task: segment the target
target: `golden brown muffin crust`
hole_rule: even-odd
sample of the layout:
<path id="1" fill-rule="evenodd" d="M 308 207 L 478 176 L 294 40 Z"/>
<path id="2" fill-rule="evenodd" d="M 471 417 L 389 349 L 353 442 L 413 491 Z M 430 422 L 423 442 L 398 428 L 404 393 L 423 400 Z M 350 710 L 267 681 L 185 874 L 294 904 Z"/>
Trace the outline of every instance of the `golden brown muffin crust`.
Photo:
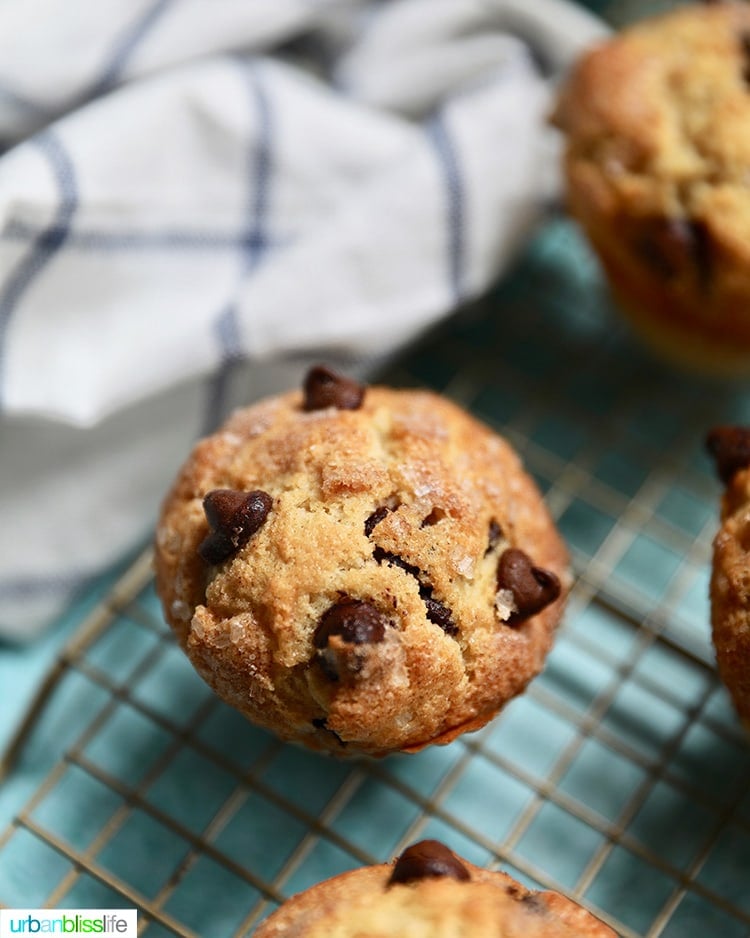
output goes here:
<path id="1" fill-rule="evenodd" d="M 219 694 L 253 720 L 285 737 L 327 750 L 378 753 L 444 741 L 483 724 L 540 670 L 561 611 L 567 579 L 567 555 L 536 489 L 508 443 L 453 404 L 433 393 L 370 387 L 357 409 L 304 409 L 305 397 L 294 391 L 237 412 L 219 432 L 197 444 L 165 502 L 157 533 L 156 562 L 157 584 L 167 618 L 198 671 Z M 198 552 L 209 531 L 202 500 L 215 489 L 267 493 L 271 507 L 257 531 L 234 554 L 216 563 L 206 563 Z M 563 595 L 520 617 L 514 603 L 522 593 L 498 582 L 500 557 L 510 548 L 520 549 L 533 569 L 512 572 L 509 578 L 544 593 L 543 572 L 563 581 Z M 378 627 L 361 641 L 367 617 Z"/>
<path id="2" fill-rule="evenodd" d="M 720 676 L 729 691 L 736 709 L 742 721 L 750 730 L 750 428 L 722 427 L 713 430 L 708 439 L 709 449 L 716 461 L 720 477 L 726 485 L 721 504 L 721 526 L 714 540 L 712 572 L 710 590 L 713 639 Z"/>
<path id="3" fill-rule="evenodd" d="M 565 133 L 565 170 L 569 208 L 588 234 L 607 271 L 611 285 L 638 326 L 661 347 L 710 370 L 716 354 L 722 365 L 743 364 L 750 350 L 750 9 L 746 3 L 726 2 L 713 5 L 692 4 L 638 23 L 581 57 L 562 90 L 553 120 Z"/>
<path id="4" fill-rule="evenodd" d="M 457 857 L 456 863 L 466 871 L 466 879 L 458 879 L 450 875 L 428 876 L 406 883 L 390 883 L 399 861 L 355 870 L 335 877 L 291 898 L 258 928 L 255 938 L 390 938 L 407 935 L 411 938 L 616 938 L 614 932 L 584 909 L 558 893 L 530 891 L 506 874 L 483 869 Z"/>

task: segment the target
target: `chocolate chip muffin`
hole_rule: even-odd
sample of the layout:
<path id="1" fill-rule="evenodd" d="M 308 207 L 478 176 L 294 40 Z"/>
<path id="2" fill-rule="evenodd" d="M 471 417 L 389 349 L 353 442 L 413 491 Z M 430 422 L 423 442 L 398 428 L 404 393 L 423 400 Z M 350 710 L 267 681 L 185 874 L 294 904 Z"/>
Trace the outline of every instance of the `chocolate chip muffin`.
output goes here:
<path id="1" fill-rule="evenodd" d="M 750 367 L 750 5 L 742 2 L 684 5 L 665 15 L 643 20 L 584 55 L 565 82 L 552 120 L 565 134 L 564 170 L 569 208 L 588 236 L 603 265 L 616 298 L 638 331 L 655 346 L 674 360 L 706 372 L 746 372 Z"/>
<path id="2" fill-rule="evenodd" d="M 392 863 L 362 868 L 335 877 L 291 898 L 263 923 L 256 932 L 256 938 L 383 938 L 418 935 L 422 938 L 617 938 L 613 931 L 585 910 L 558 893 L 530 891 L 503 872 L 490 872 L 461 859 L 438 841 L 424 841 L 410 847 Z"/>
<path id="3" fill-rule="evenodd" d="M 730 693 L 741 720 L 750 730 L 750 427 L 718 427 L 708 435 L 707 446 L 715 461 L 718 474 L 725 487 L 721 511 L 721 526 L 715 538 L 710 592 L 713 639 L 720 676 Z"/>
<path id="4" fill-rule="evenodd" d="M 508 443 L 449 401 L 426 391 L 364 387 L 321 366 L 310 370 L 302 388 L 237 411 L 220 431 L 198 443 L 165 500 L 156 537 L 157 586 L 167 618 L 197 670 L 219 695 L 253 721 L 287 739 L 339 754 L 411 751 L 482 726 L 541 669 L 560 615 L 568 581 L 566 551 L 535 487 Z"/>

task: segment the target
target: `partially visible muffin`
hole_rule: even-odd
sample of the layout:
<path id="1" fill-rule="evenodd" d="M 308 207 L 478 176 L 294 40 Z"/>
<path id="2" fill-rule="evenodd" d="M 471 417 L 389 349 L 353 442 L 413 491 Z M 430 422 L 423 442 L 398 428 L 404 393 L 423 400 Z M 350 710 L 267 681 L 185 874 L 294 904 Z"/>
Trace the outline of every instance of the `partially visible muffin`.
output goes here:
<path id="1" fill-rule="evenodd" d="M 391 938 L 398 936 L 426 938 L 616 938 L 615 932 L 581 907 L 557 893 L 528 890 L 506 874 L 482 869 L 460 858 L 438 841 L 424 841 L 408 848 L 393 863 L 360 868 L 325 881 L 291 898 L 264 922 L 256 932 L 256 938 Z"/>
<path id="2" fill-rule="evenodd" d="M 615 297 L 638 331 L 668 357 L 706 372 L 741 372 L 750 369 L 750 4 L 730 1 L 711 4 L 692 4 L 638 23 L 583 55 L 562 87 L 553 120 L 565 135 L 564 171 L 569 209 L 587 234 L 604 267 Z"/>
<path id="3" fill-rule="evenodd" d="M 287 739 L 338 754 L 381 754 L 446 742 L 485 723 L 540 670 L 560 616 L 569 581 L 566 551 L 536 488 L 509 444 L 447 399 L 425 391 L 365 388 L 320 366 L 309 371 L 303 390 L 268 399 L 235 413 L 220 431 L 198 443 L 165 500 L 156 536 L 156 581 L 166 617 L 197 670 L 217 693 L 251 720 Z"/>
<path id="4" fill-rule="evenodd" d="M 750 428 L 726 426 L 713 429 L 707 439 L 707 446 L 715 461 L 719 477 L 725 486 L 721 510 L 721 526 L 715 538 L 710 592 L 713 639 L 719 673 L 730 694 L 740 718 L 750 731 Z"/>

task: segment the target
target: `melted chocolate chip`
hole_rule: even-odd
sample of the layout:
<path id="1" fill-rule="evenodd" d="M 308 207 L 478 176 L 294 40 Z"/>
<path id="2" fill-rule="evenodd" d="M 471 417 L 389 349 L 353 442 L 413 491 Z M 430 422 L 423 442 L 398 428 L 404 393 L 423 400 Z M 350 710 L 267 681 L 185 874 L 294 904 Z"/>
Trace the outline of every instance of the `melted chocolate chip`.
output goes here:
<path id="1" fill-rule="evenodd" d="M 505 886 L 505 891 L 507 895 L 516 901 L 522 901 L 528 896 L 528 891 L 520 883 L 512 882 Z"/>
<path id="2" fill-rule="evenodd" d="M 373 644 L 383 641 L 388 620 L 375 606 L 365 601 L 352 599 L 347 597 L 330 607 L 322 616 L 314 634 L 313 641 L 314 646 L 319 649 L 325 648 L 331 636 L 338 635 L 346 642 L 354 645 Z"/>
<path id="3" fill-rule="evenodd" d="M 419 579 L 421 572 L 417 566 L 410 564 L 398 555 L 384 550 L 383 548 L 376 546 L 373 552 L 374 559 L 379 563 L 387 563 L 391 565 L 399 567 L 409 574 Z"/>
<path id="4" fill-rule="evenodd" d="M 380 506 L 365 520 L 364 529 L 365 535 L 369 537 L 374 529 L 388 514 L 390 509 L 385 506 Z"/>
<path id="5" fill-rule="evenodd" d="M 717 473 L 722 482 L 728 484 L 735 473 L 741 469 L 750 466 L 750 428 L 727 426 L 721 426 L 710 431 L 706 439 L 706 448 L 715 461 Z"/>
<path id="6" fill-rule="evenodd" d="M 696 275 L 699 287 L 705 291 L 709 289 L 711 284 L 713 267 L 712 242 L 708 227 L 705 222 L 692 220 L 690 224 L 693 238 L 693 260 L 695 265 Z"/>
<path id="7" fill-rule="evenodd" d="M 517 610 L 506 621 L 506 625 L 516 625 L 539 612 L 559 597 L 561 590 L 560 581 L 554 573 L 533 565 L 532 561 L 521 549 L 509 548 L 500 557 L 497 570 L 497 589 L 511 590 Z"/>
<path id="8" fill-rule="evenodd" d="M 750 86 L 750 33 L 746 32 L 742 32 L 739 37 L 739 41 L 742 59 L 741 74 L 746 85 Z"/>
<path id="9" fill-rule="evenodd" d="M 488 545 L 485 552 L 485 556 L 494 550 L 503 535 L 502 529 L 499 523 L 494 518 L 489 522 L 488 535 Z"/>
<path id="10" fill-rule="evenodd" d="M 451 610 L 444 604 L 432 597 L 432 588 L 420 586 L 420 596 L 425 604 L 427 619 L 440 627 L 447 634 L 451 636 L 457 635 L 459 630 L 453 620 Z"/>
<path id="11" fill-rule="evenodd" d="M 522 897 L 521 901 L 526 909 L 535 914 L 542 915 L 546 914 L 550 911 L 548 903 L 539 892 L 533 891 Z"/>
<path id="12" fill-rule="evenodd" d="M 469 871 L 453 852 L 437 840 L 425 840 L 409 847 L 398 857 L 387 885 L 405 884 L 432 877 L 449 877 L 459 881 L 467 881 L 471 878 Z"/>
<path id="13" fill-rule="evenodd" d="M 431 584 L 424 582 L 424 574 L 418 567 L 409 563 L 398 555 L 387 551 L 378 546 L 373 550 L 373 557 L 379 564 L 384 562 L 398 567 L 417 579 L 419 587 L 419 596 L 425 604 L 427 619 L 438 625 L 450 636 L 455 636 L 459 630 L 453 620 L 451 610 L 443 603 L 433 598 L 433 588 Z"/>
<path id="14" fill-rule="evenodd" d="M 323 730 L 333 736 L 339 744 L 339 745 L 346 748 L 347 743 L 333 730 L 327 725 L 327 718 L 314 718 L 312 721 L 312 725 L 319 729 Z"/>
<path id="15" fill-rule="evenodd" d="M 325 366 L 319 365 L 311 368 L 306 375 L 303 385 L 304 396 L 303 409 L 309 411 L 323 409 L 331 407 L 343 410 L 355 410 L 360 407 L 366 390 L 353 379 L 338 374 Z"/>
<path id="16" fill-rule="evenodd" d="M 317 651 L 317 661 L 323 673 L 328 680 L 334 683 L 340 680 L 340 674 L 336 656 L 328 647 Z"/>
<path id="17" fill-rule="evenodd" d="M 636 251 L 654 273 L 666 279 L 676 278 L 682 271 L 693 268 L 698 285 L 705 290 L 710 285 L 712 265 L 711 242 L 707 227 L 703 221 L 680 217 L 654 217 L 642 223 L 635 244 Z"/>
<path id="18" fill-rule="evenodd" d="M 198 547 L 198 553 L 205 562 L 213 565 L 221 563 L 242 548 L 264 523 L 272 507 L 273 501 L 269 494 L 261 490 L 248 492 L 226 489 L 218 489 L 210 492 L 205 496 L 203 503 L 204 510 L 209 526 L 209 533 Z"/>

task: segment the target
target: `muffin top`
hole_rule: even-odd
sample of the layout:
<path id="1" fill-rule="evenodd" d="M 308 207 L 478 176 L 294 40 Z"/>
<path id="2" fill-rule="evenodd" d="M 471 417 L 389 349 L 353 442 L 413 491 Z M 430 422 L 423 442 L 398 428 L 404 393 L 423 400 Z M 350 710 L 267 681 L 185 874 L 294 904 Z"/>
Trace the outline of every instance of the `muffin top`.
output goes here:
<path id="1" fill-rule="evenodd" d="M 578 193 L 575 212 L 584 214 L 625 215 L 655 220 L 650 256 L 660 262 L 667 276 L 687 251 L 692 254 L 698 276 L 706 278 L 710 262 L 747 264 L 750 241 L 750 6 L 741 2 L 681 6 L 671 13 L 639 22 L 582 56 L 564 85 L 553 119 L 567 136 L 566 168 Z"/>
<path id="2" fill-rule="evenodd" d="M 440 742 L 484 723 L 540 670 L 560 614 L 568 578 L 566 553 L 536 488 L 508 443 L 455 405 L 431 392 L 359 386 L 320 367 L 309 374 L 304 389 L 266 400 L 235 413 L 221 430 L 197 444 L 165 501 L 156 538 L 157 585 L 166 616 L 201 676 L 225 699 L 252 720 L 286 738 L 340 754 L 363 752 L 378 754 Z"/>
<path id="3" fill-rule="evenodd" d="M 424 841 L 410 847 L 392 863 L 361 868 L 326 881 L 290 899 L 257 929 L 256 938 L 352 938 L 363 935 L 369 938 L 391 938 L 395 935 L 419 936 L 423 938 L 615 938 L 615 933 L 584 909 L 557 893 L 528 890 L 506 874 L 482 869 L 460 858 L 438 841 Z"/>

